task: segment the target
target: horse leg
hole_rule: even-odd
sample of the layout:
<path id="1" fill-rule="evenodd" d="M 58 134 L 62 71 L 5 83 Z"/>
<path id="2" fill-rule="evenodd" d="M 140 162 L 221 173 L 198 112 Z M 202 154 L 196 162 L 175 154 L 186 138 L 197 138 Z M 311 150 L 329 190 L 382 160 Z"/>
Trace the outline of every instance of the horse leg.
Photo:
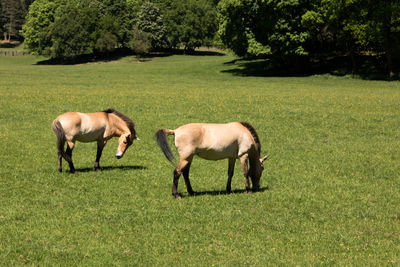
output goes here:
<path id="1" fill-rule="evenodd" d="M 58 155 L 58 171 L 61 172 L 62 172 L 62 154 L 59 150 Z"/>
<path id="2" fill-rule="evenodd" d="M 231 193 L 231 183 L 234 172 L 234 170 L 236 159 L 234 158 L 229 158 L 228 161 L 228 179 L 227 183 L 226 188 L 227 193 Z"/>
<path id="3" fill-rule="evenodd" d="M 97 144 L 97 149 L 96 160 L 94 166 L 94 170 L 96 171 L 100 170 L 100 168 L 99 161 L 102 154 L 103 149 L 105 145 L 105 142 L 103 141 L 98 141 Z"/>
<path id="4" fill-rule="evenodd" d="M 247 193 L 252 193 L 251 188 L 250 190 L 249 179 L 248 167 L 247 163 L 248 157 L 247 155 L 243 155 L 240 159 L 241 166 L 244 177 L 245 186 Z"/>
<path id="5" fill-rule="evenodd" d="M 189 178 L 189 172 L 191 164 L 191 160 L 193 159 L 188 160 L 188 162 L 184 168 L 182 173 L 184 178 L 188 194 L 192 196 L 194 195 L 194 192 L 191 186 Z"/>
<path id="6" fill-rule="evenodd" d="M 68 141 L 67 144 L 66 154 L 69 155 L 70 159 L 70 161 L 68 161 L 69 167 L 70 167 L 70 171 L 71 173 L 75 173 L 75 169 L 72 161 L 72 151 L 74 147 L 74 142 L 70 141 Z"/>
<path id="7" fill-rule="evenodd" d="M 178 186 L 179 178 L 182 173 L 182 171 L 188 163 L 188 161 L 186 160 L 181 159 L 178 165 L 174 171 L 174 175 L 172 189 L 172 195 L 176 198 L 182 198 L 180 194 L 177 191 Z"/>

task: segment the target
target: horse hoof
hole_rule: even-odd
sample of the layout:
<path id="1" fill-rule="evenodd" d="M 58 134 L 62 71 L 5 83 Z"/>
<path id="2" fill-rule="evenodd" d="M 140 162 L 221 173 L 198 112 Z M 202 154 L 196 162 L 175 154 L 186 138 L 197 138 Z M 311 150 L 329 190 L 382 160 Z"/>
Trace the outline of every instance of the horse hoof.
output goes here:
<path id="1" fill-rule="evenodd" d="M 174 194 L 174 197 L 177 199 L 182 199 L 182 196 L 181 195 L 177 193 L 178 194 Z"/>
<path id="2" fill-rule="evenodd" d="M 253 191 L 252 190 L 248 190 L 247 193 L 249 194 L 253 194 Z"/>
<path id="3" fill-rule="evenodd" d="M 58 170 L 61 174 L 62 170 L 62 169 L 58 169 Z"/>

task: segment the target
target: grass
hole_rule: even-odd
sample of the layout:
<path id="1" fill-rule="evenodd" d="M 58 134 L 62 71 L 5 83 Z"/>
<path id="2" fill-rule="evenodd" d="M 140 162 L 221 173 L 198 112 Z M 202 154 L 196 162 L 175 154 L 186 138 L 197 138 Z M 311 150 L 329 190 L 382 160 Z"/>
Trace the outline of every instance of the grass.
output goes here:
<path id="1" fill-rule="evenodd" d="M 116 61 L 63 66 L 35 64 L 46 59 L 28 56 L 0 57 L 0 262 L 9 266 L 24 265 L 92 265 L 96 266 L 119 265 L 220 265 L 224 266 L 241 265 L 371 265 L 400 265 L 400 82 L 365 81 L 348 77 L 321 75 L 305 77 L 259 77 L 236 75 L 243 66 L 227 63 L 233 61 L 233 56 L 175 56 L 150 58 L 147 62 L 138 63 L 134 57 L 126 57 Z M 190 122 L 248 121 L 255 127 L 261 139 L 263 154 L 270 154 L 261 182 L 262 191 L 251 195 L 243 193 L 244 182 L 237 163 L 231 187 L 236 193 L 229 195 L 224 194 L 227 177 L 227 161 L 206 161 L 196 158 L 192 164 L 191 183 L 198 196 L 188 197 L 182 177 L 178 188 L 184 197 L 181 201 L 171 197 L 172 168 L 152 138 L 157 128 L 174 128 Z M 106 146 L 100 163 L 104 170 L 100 172 L 91 172 L 96 152 L 96 143 L 77 143 L 73 156 L 78 173 L 73 175 L 66 172 L 58 173 L 55 138 L 50 126 L 53 119 L 65 111 L 93 112 L 113 107 L 134 119 L 141 141 L 135 142 L 122 159 L 116 160 L 117 139 L 113 140 Z"/>

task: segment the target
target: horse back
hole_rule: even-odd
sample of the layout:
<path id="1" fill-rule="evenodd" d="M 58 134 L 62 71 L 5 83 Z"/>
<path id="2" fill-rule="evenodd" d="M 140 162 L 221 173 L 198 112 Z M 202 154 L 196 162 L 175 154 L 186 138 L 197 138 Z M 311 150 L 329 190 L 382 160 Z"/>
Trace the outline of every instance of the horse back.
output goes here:
<path id="1" fill-rule="evenodd" d="M 193 123 L 181 126 L 175 130 L 175 144 L 178 150 L 179 154 L 196 154 L 203 158 L 207 159 L 216 160 L 226 158 L 235 158 L 242 154 L 246 153 L 252 146 L 254 142 L 248 130 L 243 125 L 238 122 L 231 122 L 233 123 L 221 124 Z"/>
<path id="2" fill-rule="evenodd" d="M 107 122 L 108 120 L 106 115 L 104 112 L 88 113 L 72 112 L 68 112 L 59 116 L 57 119 L 61 124 L 65 132 L 66 136 L 68 140 L 77 140 L 83 142 L 90 142 L 95 140 L 99 140 L 102 136 L 107 127 Z"/>

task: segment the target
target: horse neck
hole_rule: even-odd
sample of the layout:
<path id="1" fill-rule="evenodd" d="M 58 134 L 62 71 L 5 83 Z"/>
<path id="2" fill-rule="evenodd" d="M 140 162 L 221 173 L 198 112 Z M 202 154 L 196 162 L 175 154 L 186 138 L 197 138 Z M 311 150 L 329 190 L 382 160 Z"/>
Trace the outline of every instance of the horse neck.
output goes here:
<path id="1" fill-rule="evenodd" d="M 254 148 L 249 151 L 249 160 L 250 168 L 256 170 L 254 169 L 259 169 L 257 168 L 261 167 L 260 158 L 260 153 Z"/>
<path id="2" fill-rule="evenodd" d="M 129 133 L 130 131 L 126 124 L 122 119 L 117 116 L 113 114 L 110 114 L 109 117 L 109 128 L 112 135 L 117 136 L 121 136 L 122 134 Z"/>

